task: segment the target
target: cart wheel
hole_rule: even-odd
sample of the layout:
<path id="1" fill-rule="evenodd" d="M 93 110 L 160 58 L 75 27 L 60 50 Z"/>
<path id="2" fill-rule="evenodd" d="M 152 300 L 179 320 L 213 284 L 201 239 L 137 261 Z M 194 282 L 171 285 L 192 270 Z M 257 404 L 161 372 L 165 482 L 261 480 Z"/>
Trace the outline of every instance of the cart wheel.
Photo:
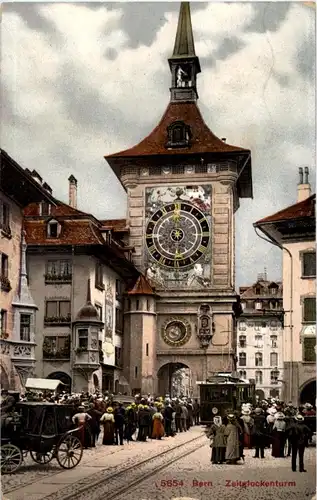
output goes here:
<path id="1" fill-rule="evenodd" d="M 83 453 L 83 449 L 80 439 L 73 435 L 68 435 L 64 437 L 58 446 L 56 454 L 57 461 L 61 467 L 67 469 L 71 469 L 75 467 L 80 463 Z"/>
<path id="2" fill-rule="evenodd" d="M 39 464 L 44 465 L 50 463 L 51 461 L 54 457 L 54 450 L 53 450 L 46 453 L 39 453 L 32 451 L 30 451 L 31 459 L 32 457 L 33 461 Z"/>
<path id="3" fill-rule="evenodd" d="M 2 474 L 11 474 L 17 471 L 20 467 L 22 463 L 23 459 L 22 451 L 14 445 L 10 444 L 5 444 L 1 446 L 0 455 L 0 468 Z"/>

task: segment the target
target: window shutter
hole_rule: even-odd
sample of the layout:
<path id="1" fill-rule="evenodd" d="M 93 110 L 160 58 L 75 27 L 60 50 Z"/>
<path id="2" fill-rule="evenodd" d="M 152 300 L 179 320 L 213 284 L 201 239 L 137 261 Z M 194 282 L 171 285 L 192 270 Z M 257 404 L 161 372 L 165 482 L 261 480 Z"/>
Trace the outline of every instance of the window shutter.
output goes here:
<path id="1" fill-rule="evenodd" d="M 310 322 L 315 323 L 316 321 L 316 298 L 314 297 L 312 298 L 305 298 L 304 301 L 304 322 Z"/>
<path id="2" fill-rule="evenodd" d="M 303 339 L 303 361 L 310 362 L 316 362 L 316 354 L 315 350 L 316 342 L 316 338 L 314 337 L 307 337 Z"/>

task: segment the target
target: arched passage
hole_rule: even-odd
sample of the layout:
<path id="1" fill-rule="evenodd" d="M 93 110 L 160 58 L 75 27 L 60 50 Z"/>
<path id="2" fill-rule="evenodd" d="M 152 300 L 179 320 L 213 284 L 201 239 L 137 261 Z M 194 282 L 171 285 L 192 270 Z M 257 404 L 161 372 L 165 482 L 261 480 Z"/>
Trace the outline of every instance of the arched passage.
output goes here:
<path id="1" fill-rule="evenodd" d="M 316 403 L 316 380 L 312 380 L 305 384 L 300 393 L 300 402 L 301 404 L 308 403 L 312 404 L 314 407 Z"/>
<path id="2" fill-rule="evenodd" d="M 265 400 L 265 394 L 263 390 L 261 389 L 259 389 L 255 391 L 255 394 L 258 400 L 260 401 Z"/>
<path id="3" fill-rule="evenodd" d="M 71 378 L 67 373 L 63 372 L 53 372 L 46 378 L 55 380 L 59 380 L 64 384 L 63 386 L 59 386 L 57 390 L 60 391 L 65 391 L 69 393 L 71 392 Z"/>
<path id="4" fill-rule="evenodd" d="M 158 391 L 159 395 L 164 396 L 168 394 L 172 397 L 176 397 L 183 396 L 192 397 L 193 393 L 192 373 L 190 369 L 187 365 L 183 363 L 178 362 L 176 363 L 168 363 L 164 365 L 159 369 L 157 374 L 158 382 Z"/>

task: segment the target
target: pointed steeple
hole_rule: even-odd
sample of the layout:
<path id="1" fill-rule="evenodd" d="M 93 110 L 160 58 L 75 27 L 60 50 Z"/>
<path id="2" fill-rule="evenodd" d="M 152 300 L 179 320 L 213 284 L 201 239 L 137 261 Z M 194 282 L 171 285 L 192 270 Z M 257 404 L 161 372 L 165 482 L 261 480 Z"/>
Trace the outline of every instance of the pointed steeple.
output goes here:
<path id="1" fill-rule="evenodd" d="M 173 54 L 172 58 L 179 57 L 194 57 L 197 55 L 195 53 L 194 40 L 191 21 L 190 6 L 189 2 L 181 2 L 181 5 L 179 15 L 178 24 L 175 42 Z"/>
<path id="2" fill-rule="evenodd" d="M 87 293 L 86 302 L 80 309 L 76 317 L 76 321 L 74 322 L 81 322 L 94 323 L 103 324 L 99 317 L 99 314 L 95 306 L 92 304 L 91 299 L 91 292 L 90 279 L 88 279 L 87 284 Z"/>
<path id="3" fill-rule="evenodd" d="M 12 304 L 13 306 L 34 308 L 34 309 L 38 309 L 38 308 L 33 299 L 29 289 L 28 282 L 26 262 L 26 252 L 27 246 L 25 238 L 25 233 L 26 232 L 22 231 L 21 246 L 21 262 L 19 284 L 17 294 L 13 303 Z"/>
<path id="4" fill-rule="evenodd" d="M 171 101 L 176 102 L 192 102 L 198 100 L 197 85 L 197 74 L 201 72 L 199 60 L 195 52 L 194 40 L 191 19 L 190 6 L 189 2 L 182 2 L 180 8 L 178 23 L 173 53 L 172 57 L 168 60 L 172 75 L 171 97 Z"/>
<path id="5" fill-rule="evenodd" d="M 91 302 L 91 292 L 90 283 L 90 279 L 88 279 L 87 286 L 87 297 L 86 302 L 87 306 L 89 304 L 90 306 Z"/>

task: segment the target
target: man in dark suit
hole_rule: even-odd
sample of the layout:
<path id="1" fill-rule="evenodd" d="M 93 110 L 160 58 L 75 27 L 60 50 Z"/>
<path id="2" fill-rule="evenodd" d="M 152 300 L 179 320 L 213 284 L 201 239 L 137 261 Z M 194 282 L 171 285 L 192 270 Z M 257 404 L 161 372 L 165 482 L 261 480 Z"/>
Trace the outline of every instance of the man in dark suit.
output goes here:
<path id="1" fill-rule="evenodd" d="M 252 431 L 253 443 L 255 447 L 255 454 L 254 458 L 260 458 L 260 453 L 262 458 L 264 458 L 265 441 L 266 433 L 266 419 L 261 408 L 256 408 L 254 411 L 254 417 L 253 415 L 254 423 Z"/>
<path id="2" fill-rule="evenodd" d="M 289 427 L 288 432 L 288 436 L 291 443 L 292 455 L 292 471 L 295 472 L 296 470 L 297 452 L 299 456 L 299 472 L 307 472 L 304 468 L 304 454 L 305 448 L 308 444 L 311 434 L 310 429 L 306 425 L 304 421 L 304 416 L 300 414 L 295 416 L 294 423 Z"/>

